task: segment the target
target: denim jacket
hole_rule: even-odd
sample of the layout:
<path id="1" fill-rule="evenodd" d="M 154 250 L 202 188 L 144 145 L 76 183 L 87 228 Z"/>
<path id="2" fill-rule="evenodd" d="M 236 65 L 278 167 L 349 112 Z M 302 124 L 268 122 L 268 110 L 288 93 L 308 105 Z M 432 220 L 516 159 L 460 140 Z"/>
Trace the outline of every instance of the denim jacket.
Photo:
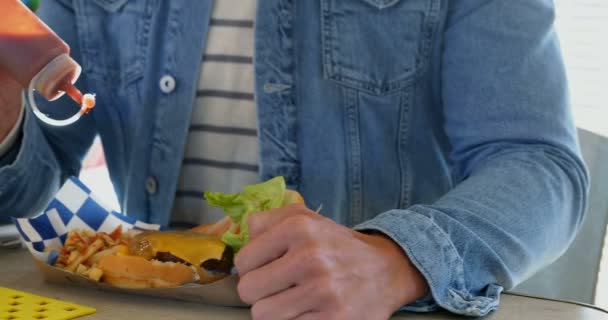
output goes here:
<path id="1" fill-rule="evenodd" d="M 431 294 L 404 309 L 426 311 L 440 307 L 459 314 L 482 315 L 497 308 L 500 291 L 511 288 L 557 258 L 570 244 L 583 218 L 589 180 L 579 153 L 576 132 L 570 113 L 568 91 L 558 40 L 553 25 L 555 8 L 550 0 L 259 0 L 255 30 L 255 95 L 258 111 L 260 154 L 260 180 L 282 174 L 290 187 L 301 191 L 311 209 L 323 205 L 322 213 L 340 223 L 362 230 L 379 230 L 398 243 L 430 284 Z M 149 222 L 167 224 L 175 193 L 209 20 L 212 1 L 112 0 L 41 1 L 40 15 L 71 47 L 73 56 L 84 67 L 78 86 L 97 95 L 98 104 L 91 113 L 69 128 L 52 128 L 41 124 L 28 111 L 19 143 L 0 161 L 0 212 L 5 216 L 38 213 L 66 178 L 79 172 L 81 161 L 97 134 L 102 138 L 108 166 L 123 212 Z M 64 99 L 40 107 L 56 119 L 74 113 L 77 107 Z"/>

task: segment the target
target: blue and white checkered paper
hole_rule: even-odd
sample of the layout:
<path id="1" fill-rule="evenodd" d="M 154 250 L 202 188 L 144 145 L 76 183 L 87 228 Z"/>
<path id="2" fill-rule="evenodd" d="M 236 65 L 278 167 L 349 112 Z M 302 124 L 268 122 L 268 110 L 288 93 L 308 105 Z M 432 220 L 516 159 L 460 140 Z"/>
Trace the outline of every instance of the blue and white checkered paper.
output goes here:
<path id="1" fill-rule="evenodd" d="M 42 261 L 49 261 L 49 250 L 61 248 L 69 231 L 76 229 L 84 229 L 96 232 L 112 232 L 117 226 L 122 225 L 123 231 L 131 229 L 152 230 L 160 230 L 160 225 L 148 224 L 120 214 L 114 211 L 100 200 L 92 191 L 74 176 L 67 180 L 43 213 L 33 218 L 12 218 L 26 246 L 35 257 Z"/>

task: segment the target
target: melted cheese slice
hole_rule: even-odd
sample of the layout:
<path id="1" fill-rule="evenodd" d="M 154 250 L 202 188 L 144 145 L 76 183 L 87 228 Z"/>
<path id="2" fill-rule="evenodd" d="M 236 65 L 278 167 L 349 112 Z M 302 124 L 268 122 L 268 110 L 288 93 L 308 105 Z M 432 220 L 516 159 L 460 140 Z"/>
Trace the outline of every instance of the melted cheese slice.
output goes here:
<path id="1" fill-rule="evenodd" d="M 191 263 L 197 267 L 203 262 L 209 259 L 221 259 L 226 246 L 219 238 L 190 232 L 169 231 L 165 232 L 158 232 L 143 234 L 138 240 L 141 242 L 148 241 L 154 255 L 158 252 L 169 252 L 175 256 Z"/>

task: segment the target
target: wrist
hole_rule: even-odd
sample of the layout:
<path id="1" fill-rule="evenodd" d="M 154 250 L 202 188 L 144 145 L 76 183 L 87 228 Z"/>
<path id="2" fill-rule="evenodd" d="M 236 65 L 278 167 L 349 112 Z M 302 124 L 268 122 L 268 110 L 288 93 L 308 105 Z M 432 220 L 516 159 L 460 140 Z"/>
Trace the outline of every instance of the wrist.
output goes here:
<path id="1" fill-rule="evenodd" d="M 429 293 L 429 287 L 427 281 L 398 244 L 382 233 L 375 232 L 366 234 L 359 233 L 365 240 L 366 242 L 374 247 L 384 263 L 386 272 L 383 273 L 385 287 L 388 294 L 388 300 L 393 311 L 401 307 L 424 297 Z"/>

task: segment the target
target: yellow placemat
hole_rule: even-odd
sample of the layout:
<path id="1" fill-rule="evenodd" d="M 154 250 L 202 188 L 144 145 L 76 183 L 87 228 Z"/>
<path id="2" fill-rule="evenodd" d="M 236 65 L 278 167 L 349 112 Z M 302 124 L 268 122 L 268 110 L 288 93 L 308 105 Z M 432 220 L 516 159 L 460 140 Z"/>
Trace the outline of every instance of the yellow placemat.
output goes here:
<path id="1" fill-rule="evenodd" d="M 53 299 L 3 287 L 0 287 L 0 320 L 35 320 L 39 319 L 50 320 L 67 320 L 95 313 L 96 309 L 69 302 Z"/>

